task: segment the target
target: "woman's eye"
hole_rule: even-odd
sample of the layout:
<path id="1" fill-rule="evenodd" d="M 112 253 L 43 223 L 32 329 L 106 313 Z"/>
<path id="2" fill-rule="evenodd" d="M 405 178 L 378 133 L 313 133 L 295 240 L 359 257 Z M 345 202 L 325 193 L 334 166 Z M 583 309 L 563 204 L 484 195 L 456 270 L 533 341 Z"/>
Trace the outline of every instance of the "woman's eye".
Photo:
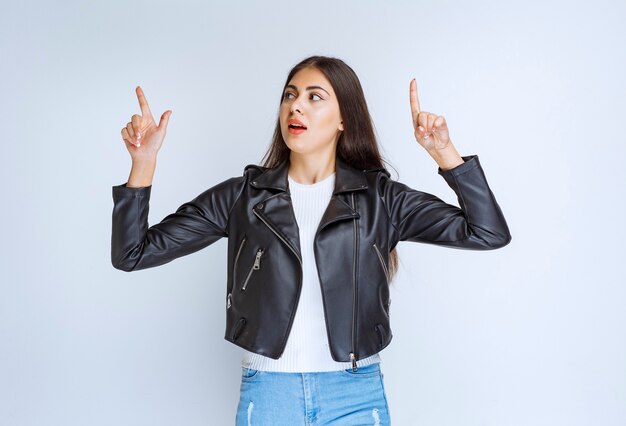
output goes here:
<path id="1" fill-rule="evenodd" d="M 290 92 L 286 92 L 283 97 L 285 99 L 290 99 L 289 96 L 294 94 Z M 316 96 L 320 99 L 317 100 L 322 100 L 321 96 L 315 93 L 314 93 L 310 95 L 312 96 Z"/>

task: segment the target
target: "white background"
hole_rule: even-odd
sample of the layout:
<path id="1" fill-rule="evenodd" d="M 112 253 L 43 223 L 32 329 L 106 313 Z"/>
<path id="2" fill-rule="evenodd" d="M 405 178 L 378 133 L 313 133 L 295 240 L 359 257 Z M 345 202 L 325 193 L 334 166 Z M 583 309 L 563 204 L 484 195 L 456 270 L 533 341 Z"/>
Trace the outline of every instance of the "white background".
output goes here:
<path id="1" fill-rule="evenodd" d="M 478 154 L 493 191 L 507 219 L 514 240 L 505 248 L 484 253 L 403 242 L 397 247 L 402 265 L 392 287 L 392 344 L 380 354 L 393 425 L 448 426 L 626 425 L 626 291 L 624 287 L 625 193 L 626 7 L 623 2 L 526 1 L 522 2 L 415 1 L 395 2 L 215 2 L 184 1 L 6 2 L 0 15 L 0 118 L 2 126 L 0 173 L 3 194 L 0 302 L 0 424 L 9 425 L 232 425 L 239 394 L 241 348 L 224 341 L 227 240 L 160 267 L 126 274 L 110 264 L 111 186 L 126 182 L 132 164 L 119 132 L 139 109 L 134 87 L 141 85 L 156 116 L 173 109 L 153 184 L 149 222 L 153 224 L 210 186 L 241 173 L 246 164 L 259 163 L 270 142 L 282 88 L 289 69 L 306 56 L 318 54 L 343 58 L 360 77 L 385 157 L 393 165 L 391 177 L 457 205 L 456 196 L 436 172 L 438 166 L 415 140 L 410 119 L 409 82 L 416 76 L 422 109 L 446 116 L 454 144 L 462 155 Z"/>

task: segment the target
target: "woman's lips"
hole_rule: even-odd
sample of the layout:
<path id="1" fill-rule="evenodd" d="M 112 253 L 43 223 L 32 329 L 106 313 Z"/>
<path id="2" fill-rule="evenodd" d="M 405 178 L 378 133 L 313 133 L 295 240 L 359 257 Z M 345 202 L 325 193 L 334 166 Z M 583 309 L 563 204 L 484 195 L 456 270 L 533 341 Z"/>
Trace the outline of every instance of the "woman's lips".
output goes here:
<path id="1" fill-rule="evenodd" d="M 293 128 L 294 127 L 289 127 L 288 129 L 289 133 L 293 134 L 297 134 L 295 135 L 302 133 L 307 129 L 299 127 Z"/>

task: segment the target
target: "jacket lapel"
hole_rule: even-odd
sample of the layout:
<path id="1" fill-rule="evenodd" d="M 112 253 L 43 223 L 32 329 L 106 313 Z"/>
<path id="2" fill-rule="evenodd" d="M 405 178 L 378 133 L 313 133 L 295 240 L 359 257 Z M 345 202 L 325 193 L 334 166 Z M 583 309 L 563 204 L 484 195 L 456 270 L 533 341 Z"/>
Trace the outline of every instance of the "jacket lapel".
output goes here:
<path id="1" fill-rule="evenodd" d="M 254 206 L 255 214 L 261 218 L 265 224 L 272 228 L 296 254 L 300 260 L 302 259 L 300 250 L 299 231 L 292 205 L 288 182 L 289 158 L 274 168 L 268 168 L 249 184 L 254 187 L 260 189 L 270 189 L 278 191 Z M 364 171 L 354 168 L 337 156 L 335 160 L 335 184 L 332 196 L 319 224 L 316 235 L 326 226 L 336 221 L 357 218 L 360 214 L 347 203 L 347 192 L 367 189 L 368 185 Z"/>

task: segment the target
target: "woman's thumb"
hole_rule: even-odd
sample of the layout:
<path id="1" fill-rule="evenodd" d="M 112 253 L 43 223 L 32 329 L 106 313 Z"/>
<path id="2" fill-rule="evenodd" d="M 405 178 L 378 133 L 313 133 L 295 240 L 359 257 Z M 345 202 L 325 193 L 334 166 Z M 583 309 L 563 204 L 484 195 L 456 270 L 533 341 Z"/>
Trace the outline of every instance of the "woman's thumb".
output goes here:
<path id="1" fill-rule="evenodd" d="M 171 117 L 172 112 L 173 111 L 169 110 L 165 112 L 161 116 L 159 124 L 159 128 L 163 127 L 164 131 L 165 130 L 167 129 L 167 125 L 169 121 L 170 115 Z"/>

